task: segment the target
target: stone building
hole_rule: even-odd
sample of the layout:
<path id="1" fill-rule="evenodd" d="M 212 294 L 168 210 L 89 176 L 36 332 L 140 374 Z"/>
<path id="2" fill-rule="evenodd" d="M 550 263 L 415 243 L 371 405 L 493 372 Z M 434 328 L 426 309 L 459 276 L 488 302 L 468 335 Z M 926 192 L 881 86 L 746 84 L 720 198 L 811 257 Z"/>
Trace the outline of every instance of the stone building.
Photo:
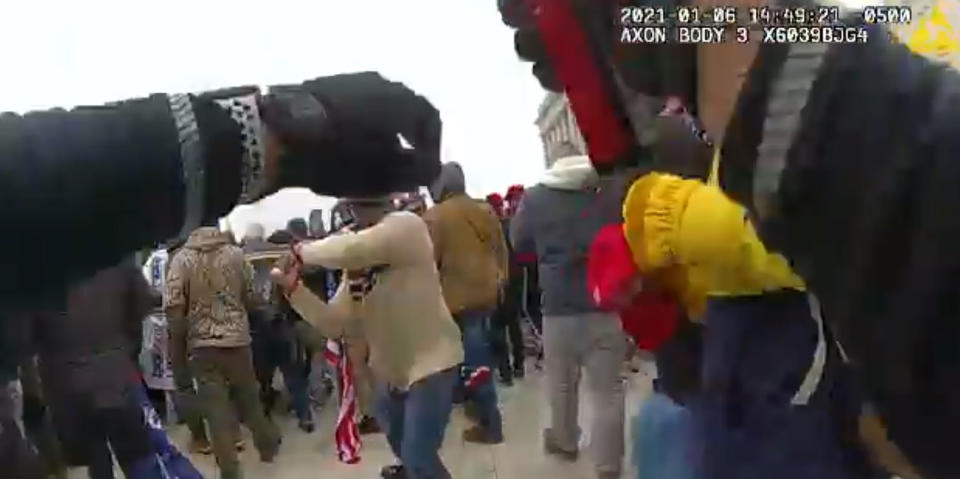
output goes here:
<path id="1" fill-rule="evenodd" d="M 539 109 L 536 121 L 539 130 L 544 152 L 545 165 L 549 168 L 558 157 L 558 146 L 564 143 L 572 145 L 581 154 L 586 154 L 586 143 L 577 125 L 575 117 L 566 96 L 558 93 L 548 92 Z"/>

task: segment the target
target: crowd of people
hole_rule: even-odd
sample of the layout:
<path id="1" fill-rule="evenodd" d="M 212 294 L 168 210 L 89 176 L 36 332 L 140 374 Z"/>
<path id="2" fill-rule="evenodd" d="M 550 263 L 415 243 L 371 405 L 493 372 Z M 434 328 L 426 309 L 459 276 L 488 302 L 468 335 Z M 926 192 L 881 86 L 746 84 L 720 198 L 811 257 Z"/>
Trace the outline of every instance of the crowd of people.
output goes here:
<path id="1" fill-rule="evenodd" d="M 348 426 L 354 435 L 384 433 L 398 463 L 383 467 L 382 478 L 451 478 L 439 454 L 453 407 L 461 402 L 473 425 L 461 433 L 464 441 L 489 445 L 506 442 L 497 390 L 524 378 L 528 367 L 543 369 L 549 420 L 542 437 L 545 453 L 573 463 L 580 459 L 579 384 L 584 369 L 592 406 L 591 457 L 598 479 L 622 478 L 626 453 L 624 360 L 632 343 L 656 350 L 657 379 L 630 432 L 638 478 L 788 477 L 918 477 L 845 373 L 843 350 L 824 330 L 814 299 L 805 293 L 803 283 L 754 240 L 749 229 L 738 232 L 745 252 L 697 242 L 696 229 L 724 221 L 725 202 L 696 181 L 664 176 L 638 181 L 625 191 L 604 183 L 587 158 L 565 143 L 564 152 L 536 185 L 476 199 L 467 196 L 464 172 L 458 163 L 443 164 L 426 197 L 421 192 L 340 199 L 325 222 L 319 210 L 267 236 L 261 224 L 250 224 L 240 241 L 211 223 L 152 252 L 142 265 L 129 258 L 70 288 L 64 311 L 43 310 L 25 313 L 13 344 L 27 352 L 19 368 L 23 407 L 19 417 L 30 447 L 40 454 L 35 477 L 64 477 L 68 467 L 86 466 L 92 479 L 113 478 L 113 457 L 128 478 L 146 478 L 172 466 L 188 471 L 175 477 L 200 477 L 187 458 L 168 441 L 156 421 L 184 422 L 191 432 L 190 453 L 214 455 L 222 479 L 243 477 L 237 451 L 245 447 L 239 427 L 249 427 L 262 462 L 282 457 L 280 432 L 272 416 L 289 410 L 304 433 L 315 432 L 314 412 L 339 385 L 349 384 L 356 394 Z M 623 221 L 627 251 L 636 241 L 654 242 L 672 226 L 637 226 L 637 218 L 672 217 L 649 210 L 666 186 L 690 195 L 685 207 L 704 217 L 680 224 L 678 254 L 692 254 L 707 269 L 716 254 L 769 257 L 728 282 L 722 292 L 703 292 L 694 272 L 680 282 L 655 275 L 647 277 L 645 291 L 659 290 L 678 305 L 673 332 L 658 338 L 630 326 L 622 304 L 609 308 L 587 270 L 594 261 L 611 261 L 595 245 L 604 230 Z M 348 384 L 321 359 L 330 339 L 340 344 L 350 365 Z M 644 255 L 645 268 L 657 263 L 657 251 L 627 253 Z M 709 342 L 699 325 L 709 314 Z M 279 371 L 286 393 L 273 389 Z M 634 257 L 611 259 L 636 265 Z"/>
<path id="2" fill-rule="evenodd" d="M 597 479 L 623 477 L 626 460 L 623 360 L 632 344 L 654 352 L 657 379 L 630 431 L 638 479 L 956 477 L 960 464 L 952 447 L 957 415 L 957 224 L 950 207 L 960 204 L 955 174 L 958 75 L 891 41 L 878 24 L 864 45 L 765 45 L 752 53 L 724 114 L 709 115 L 692 88 L 716 86 L 685 47 L 605 57 L 601 11 L 554 1 L 546 10 L 506 0 L 497 3 L 525 53 L 562 59 L 539 58 L 534 72 L 548 88 L 567 91 L 590 150 L 590 157 L 566 150 L 536 185 L 476 199 L 467 196 L 462 166 L 439 161 L 440 115 L 423 97 L 372 72 L 320 78 L 263 94 L 255 86 L 191 95 L 160 95 L 97 107 L 0 116 L 1 193 L 12 234 L 0 236 L 6 274 L 0 275 L 0 461 L 13 478 L 64 477 L 69 467 L 86 467 L 91 479 L 111 478 L 116 464 L 128 478 L 198 478 L 196 467 L 169 440 L 161 424 L 178 416 L 191 430 L 190 452 L 214 454 L 221 478 L 242 478 L 240 426 L 249 427 L 261 461 L 283 460 L 282 437 L 273 418 L 286 400 L 302 433 L 315 432 L 314 410 L 324 389 L 338 389 L 337 453 L 343 462 L 353 462 L 357 435 L 383 432 L 397 462 L 382 468 L 382 478 L 451 478 L 439 452 L 457 402 L 472 422 L 461 438 L 482 445 L 509 443 L 497 393 L 541 364 L 550 415 L 542 437 L 545 453 L 570 463 L 580 459 L 579 386 L 582 369 L 593 405 L 590 458 Z M 296 219 L 271 236 L 253 226 L 240 243 L 215 225 L 235 205 L 293 185 L 339 198 L 329 221 Z M 141 270 L 130 252 L 169 239 Z M 648 118 L 637 114 L 641 93 L 661 108 Z M 718 119 L 713 140 L 696 115 Z M 272 388 L 278 370 L 287 393 Z M 645 127 L 655 143 L 640 145 Z"/>

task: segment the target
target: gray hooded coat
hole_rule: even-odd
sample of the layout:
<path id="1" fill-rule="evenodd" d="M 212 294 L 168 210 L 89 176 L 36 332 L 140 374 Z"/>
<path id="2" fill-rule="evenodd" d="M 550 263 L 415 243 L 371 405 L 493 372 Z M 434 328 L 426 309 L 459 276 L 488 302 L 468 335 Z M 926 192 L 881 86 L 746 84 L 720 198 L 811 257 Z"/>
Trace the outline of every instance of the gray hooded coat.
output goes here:
<path id="1" fill-rule="evenodd" d="M 536 254 L 538 258 L 539 280 L 543 295 L 543 314 L 549 316 L 581 314 L 596 311 L 586 285 L 586 270 L 589 249 L 595 236 L 604 225 L 622 222 L 619 205 L 607 200 L 600 194 L 597 175 L 586 156 L 569 156 L 558 160 L 539 184 L 527 190 L 518 210 L 511 223 L 510 238 L 516 254 Z"/>

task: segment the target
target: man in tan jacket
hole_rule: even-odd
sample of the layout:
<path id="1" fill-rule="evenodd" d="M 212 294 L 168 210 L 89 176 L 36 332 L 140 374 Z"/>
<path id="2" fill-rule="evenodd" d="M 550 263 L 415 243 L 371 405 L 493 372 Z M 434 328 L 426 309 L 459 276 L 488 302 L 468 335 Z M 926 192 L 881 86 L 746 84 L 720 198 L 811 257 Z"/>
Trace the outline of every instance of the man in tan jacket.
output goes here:
<path id="1" fill-rule="evenodd" d="M 235 397 L 245 422 L 251 429 L 262 460 L 271 463 L 281 442 L 278 431 L 264 414 L 259 395 L 259 386 L 253 369 L 248 309 L 254 305 L 253 269 L 240 248 L 231 244 L 230 239 L 215 227 L 201 227 L 191 233 L 185 245 L 171 260 L 165 287 L 164 307 L 171 329 L 171 351 L 178 388 L 188 387 L 189 377 L 184 374 L 186 362 L 198 384 L 198 392 L 209 422 L 214 451 L 223 479 L 242 478 L 235 446 L 237 418 L 230 397 Z"/>
<path id="2" fill-rule="evenodd" d="M 452 407 L 453 388 L 457 378 L 457 365 L 464 361 L 460 335 L 443 298 L 429 233 L 423 221 L 413 213 L 396 211 L 390 197 L 349 200 L 346 204 L 356 221 L 352 232 L 348 231 L 297 247 L 300 259 L 285 271 L 275 270 L 273 275 L 285 290 L 292 306 L 305 320 L 310 321 L 327 337 L 341 337 L 347 329 L 356 328 L 367 338 L 369 346 L 369 365 L 378 384 L 378 421 L 385 428 L 388 442 L 402 465 L 385 467 L 381 475 L 386 478 L 427 479 L 450 477 L 438 454 Z M 346 271 L 339 289 L 328 303 L 303 286 L 299 273 L 299 264 L 322 266 L 327 269 Z"/>
<path id="3" fill-rule="evenodd" d="M 477 426 L 464 432 L 464 439 L 469 442 L 495 444 L 503 441 L 502 418 L 498 407 L 495 385 L 491 378 L 492 359 L 489 342 L 489 320 L 498 303 L 501 288 L 507 275 L 508 259 L 504 235 L 499 220 L 489 207 L 466 196 L 464 175 L 459 163 L 448 163 L 443 165 L 439 176 L 429 190 L 436 205 L 424 214 L 434 246 L 434 253 L 446 303 L 462 331 L 465 356 L 463 373 L 467 397 L 477 408 Z"/>

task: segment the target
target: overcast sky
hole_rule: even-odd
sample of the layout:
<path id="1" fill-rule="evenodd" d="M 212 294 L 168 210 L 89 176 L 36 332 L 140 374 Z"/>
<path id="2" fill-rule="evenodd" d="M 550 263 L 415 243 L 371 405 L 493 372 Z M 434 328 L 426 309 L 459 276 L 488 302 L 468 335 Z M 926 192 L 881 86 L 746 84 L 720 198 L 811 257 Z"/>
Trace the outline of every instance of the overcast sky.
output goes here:
<path id="1" fill-rule="evenodd" d="M 533 120 L 544 92 L 514 52 L 511 31 L 501 24 L 494 0 L 261 0 L 165 0 L 159 3 L 136 0 L 33 0 L 6 2 L 0 20 L 0 112 L 99 103 L 159 92 L 195 91 L 236 85 L 290 83 L 313 77 L 353 71 L 376 70 L 392 80 L 401 81 L 427 97 L 440 111 L 444 124 L 444 161 L 459 161 L 464 166 L 470 194 L 480 196 L 516 183 L 533 183 L 543 169 L 542 150 Z M 270 216 L 268 229 L 284 224 L 289 216 L 302 215 L 319 203 L 310 194 L 293 191 L 233 218 L 240 222 L 251 216 Z"/>

